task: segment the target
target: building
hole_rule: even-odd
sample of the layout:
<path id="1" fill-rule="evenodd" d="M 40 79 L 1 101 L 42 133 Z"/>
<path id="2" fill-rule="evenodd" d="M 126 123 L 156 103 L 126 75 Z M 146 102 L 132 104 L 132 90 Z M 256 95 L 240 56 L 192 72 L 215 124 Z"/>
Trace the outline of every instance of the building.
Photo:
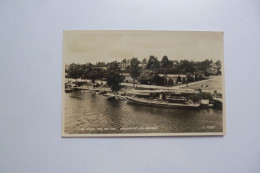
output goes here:
<path id="1" fill-rule="evenodd" d="M 130 60 L 129 59 L 125 60 L 127 59 L 124 60 L 119 63 L 120 70 L 121 69 L 123 71 L 128 67 L 126 66 L 130 66 Z"/>
<path id="2" fill-rule="evenodd" d="M 91 68 L 96 69 L 100 69 L 107 70 L 108 67 L 106 66 L 94 66 Z"/>
<path id="3" fill-rule="evenodd" d="M 127 83 L 133 83 L 133 78 L 131 77 L 129 73 L 121 73 L 122 76 L 124 76 L 124 81 L 122 82 Z"/>
<path id="4" fill-rule="evenodd" d="M 207 70 L 208 73 L 212 75 L 219 75 L 217 74 L 221 73 L 221 65 L 218 63 L 211 63 L 209 68 Z"/>
<path id="5" fill-rule="evenodd" d="M 146 67 L 146 63 L 141 63 L 138 65 L 138 69 L 141 70 L 145 69 Z"/>
<path id="6" fill-rule="evenodd" d="M 169 80 L 172 79 L 175 86 L 176 84 L 177 86 L 177 82 L 178 76 L 179 78 L 180 76 L 182 83 L 187 81 L 187 76 L 183 74 L 169 74 L 163 75 L 165 74 L 159 74 L 160 77 L 165 77 L 166 79 L 166 83 L 164 84 L 168 85 L 169 84 Z"/>

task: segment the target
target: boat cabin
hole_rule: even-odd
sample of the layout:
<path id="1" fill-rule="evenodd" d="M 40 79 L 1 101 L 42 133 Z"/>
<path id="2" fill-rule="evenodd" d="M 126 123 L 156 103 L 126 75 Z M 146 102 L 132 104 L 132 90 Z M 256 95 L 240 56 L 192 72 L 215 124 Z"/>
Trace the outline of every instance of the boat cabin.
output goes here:
<path id="1" fill-rule="evenodd" d="M 143 98 L 151 100 L 158 100 L 167 102 L 172 103 L 186 103 L 190 101 L 189 97 L 193 94 L 195 93 L 193 92 L 188 92 L 176 90 L 177 91 L 151 91 L 147 92 L 135 93 L 135 97 L 139 98 Z"/>

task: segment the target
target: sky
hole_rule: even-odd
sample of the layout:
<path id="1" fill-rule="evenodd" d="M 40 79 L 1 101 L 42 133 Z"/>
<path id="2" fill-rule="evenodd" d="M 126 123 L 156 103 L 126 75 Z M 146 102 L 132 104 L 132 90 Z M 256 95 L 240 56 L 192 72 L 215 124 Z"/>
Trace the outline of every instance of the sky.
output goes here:
<path id="1" fill-rule="evenodd" d="M 224 54 L 223 50 L 224 34 L 223 32 L 211 32 L 189 31 L 116 31 L 67 31 L 69 30 L 63 32 L 63 60 L 65 64 L 76 63 L 83 64 L 89 62 L 93 64 L 100 61 L 101 62 L 121 61 L 125 58 L 130 59 L 136 56 L 140 61 L 145 58 L 148 60 L 151 54 L 161 60 L 163 56 L 168 56 L 168 60 L 184 60 L 182 59 L 197 61 L 202 61 L 206 59 L 211 59 L 215 62 L 217 60 L 222 60 Z"/>

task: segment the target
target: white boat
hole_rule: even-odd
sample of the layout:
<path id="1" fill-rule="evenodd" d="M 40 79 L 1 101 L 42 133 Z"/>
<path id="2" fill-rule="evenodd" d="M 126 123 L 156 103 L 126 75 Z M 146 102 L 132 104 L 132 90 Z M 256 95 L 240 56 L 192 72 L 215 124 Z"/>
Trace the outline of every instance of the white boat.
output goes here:
<path id="1" fill-rule="evenodd" d="M 152 100 L 140 98 L 132 97 L 126 97 L 128 103 L 132 103 L 141 105 L 152 106 L 158 107 L 175 108 L 198 108 L 200 107 L 200 103 L 188 103 L 190 102 L 184 103 L 171 103 L 159 100 Z"/>
<path id="2" fill-rule="evenodd" d="M 102 95 L 104 96 L 109 100 L 116 100 L 120 99 L 118 95 L 111 93 L 107 93 Z"/>

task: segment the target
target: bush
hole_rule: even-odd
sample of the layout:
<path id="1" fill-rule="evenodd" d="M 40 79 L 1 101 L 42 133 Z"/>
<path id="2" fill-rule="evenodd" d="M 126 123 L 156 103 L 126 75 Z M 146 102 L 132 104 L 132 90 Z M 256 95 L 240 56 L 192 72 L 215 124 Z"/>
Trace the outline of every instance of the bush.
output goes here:
<path id="1" fill-rule="evenodd" d="M 172 78 L 170 78 L 168 82 L 169 87 L 170 86 L 173 86 L 174 84 L 174 82 Z"/>

